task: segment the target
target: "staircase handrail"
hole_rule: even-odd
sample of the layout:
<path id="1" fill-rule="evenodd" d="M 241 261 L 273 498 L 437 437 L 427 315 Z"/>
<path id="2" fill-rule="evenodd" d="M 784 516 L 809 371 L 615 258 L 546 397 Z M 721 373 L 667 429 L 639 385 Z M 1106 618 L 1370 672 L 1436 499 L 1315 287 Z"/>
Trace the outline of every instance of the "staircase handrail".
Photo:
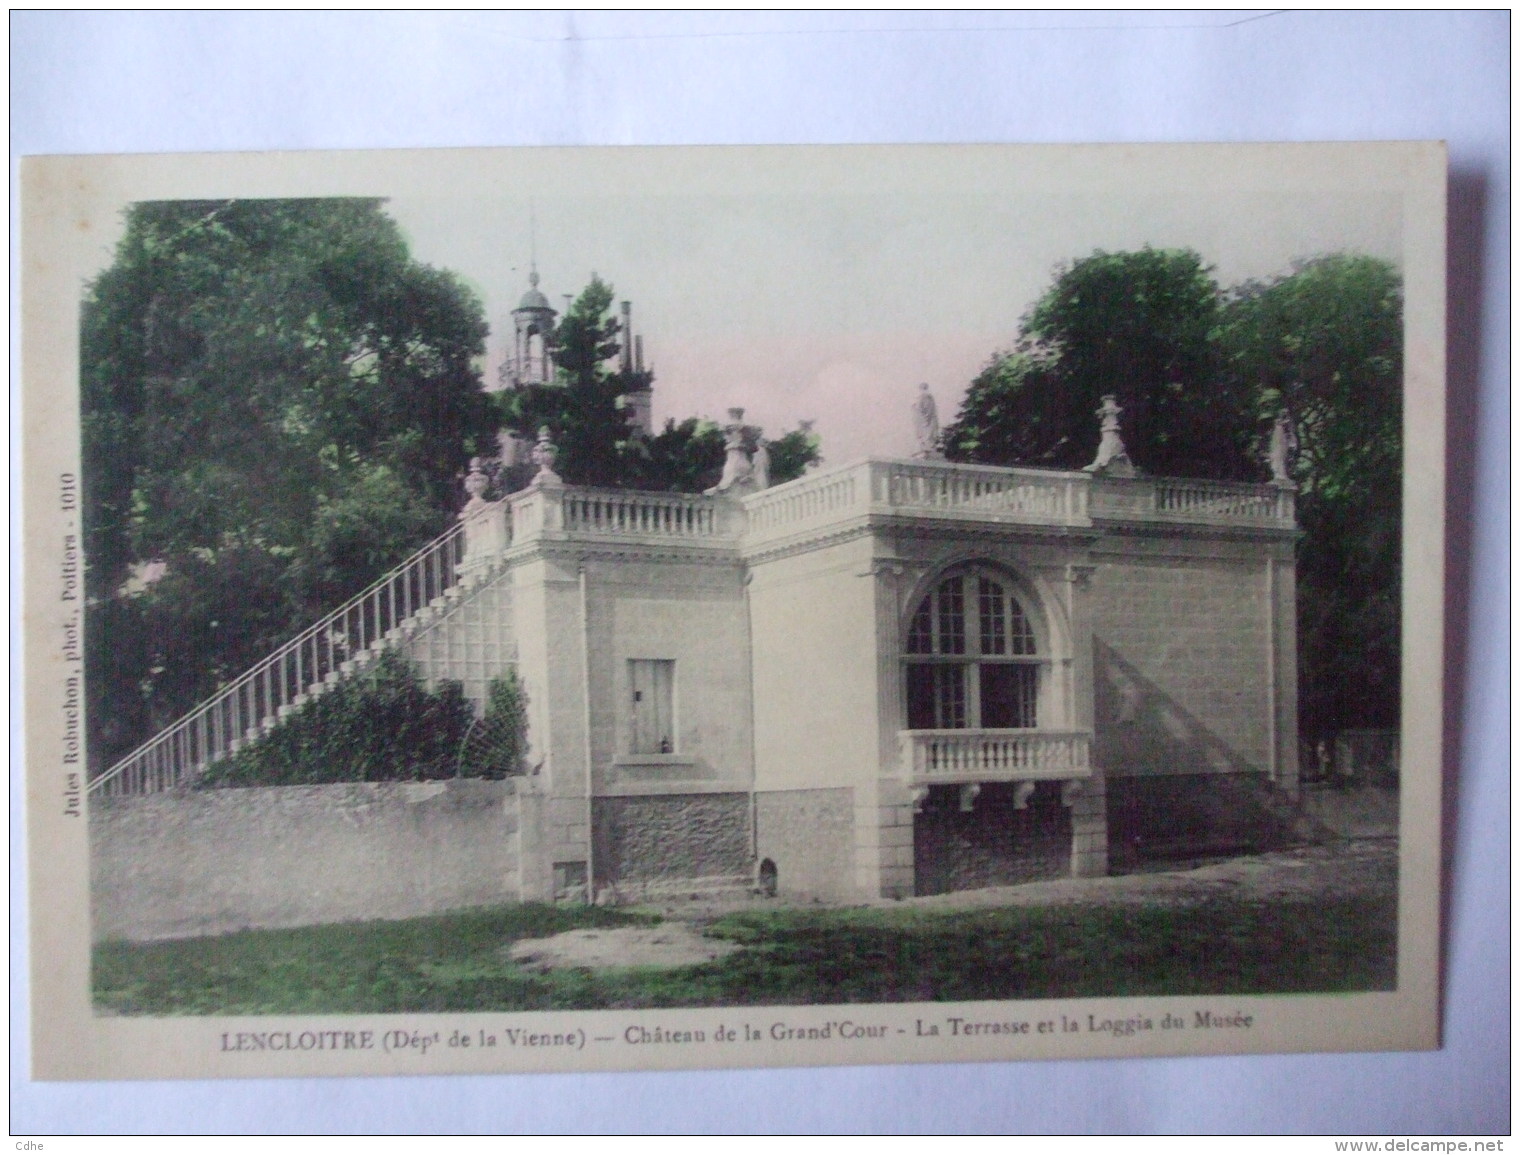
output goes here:
<path id="1" fill-rule="evenodd" d="M 403 561 L 319 620 L 306 627 L 263 659 L 221 687 L 209 697 L 155 734 L 88 783 L 87 793 L 96 793 L 123 773 L 129 766 L 170 741 L 188 727 L 252 683 L 255 679 L 271 670 L 302 645 L 330 628 L 356 608 L 391 586 L 396 580 L 440 553 L 464 533 L 465 524 L 457 522 L 453 526 L 415 551 Z M 200 762 L 208 762 L 228 751 L 224 748 L 215 752 L 203 751 Z M 297 693 L 303 693 L 322 679 L 314 678 Z M 277 706 L 266 711 L 265 717 L 273 716 L 277 711 Z"/>

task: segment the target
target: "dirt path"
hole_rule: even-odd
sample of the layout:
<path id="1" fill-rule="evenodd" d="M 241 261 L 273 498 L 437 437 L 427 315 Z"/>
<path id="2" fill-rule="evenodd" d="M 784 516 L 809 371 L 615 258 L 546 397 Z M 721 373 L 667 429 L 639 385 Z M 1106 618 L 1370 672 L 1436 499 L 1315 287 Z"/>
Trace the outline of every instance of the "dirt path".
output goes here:
<path id="1" fill-rule="evenodd" d="M 1223 896 L 1259 899 L 1298 897 L 1326 897 L 1395 892 L 1397 880 L 1397 840 L 1379 838 L 1201 862 L 1167 870 L 1153 870 L 1095 879 L 1063 879 L 905 900 L 915 905 L 956 907 L 1131 902 L 1185 905 Z"/>
<path id="2" fill-rule="evenodd" d="M 1225 896 L 1255 899 L 1395 894 L 1397 885 L 1397 841 L 1380 837 L 1179 866 L 1098 879 L 1063 879 L 879 903 L 883 906 L 907 905 L 941 909 L 1037 905 L 1131 903 L 1187 905 Z M 543 939 L 518 941 L 508 949 L 511 960 L 540 971 L 560 967 L 678 967 L 709 961 L 739 949 L 736 944 L 702 936 L 703 927 L 722 915 L 746 910 L 775 909 L 785 901 L 744 894 L 673 899 L 641 908 L 664 916 L 661 926 L 577 930 Z M 811 907 L 858 905 L 809 903 Z"/>

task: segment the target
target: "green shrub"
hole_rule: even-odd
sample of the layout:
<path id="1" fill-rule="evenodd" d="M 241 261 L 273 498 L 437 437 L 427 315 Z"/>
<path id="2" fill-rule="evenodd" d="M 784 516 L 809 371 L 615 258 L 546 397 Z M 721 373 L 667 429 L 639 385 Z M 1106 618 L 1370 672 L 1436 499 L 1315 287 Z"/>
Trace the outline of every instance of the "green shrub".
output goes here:
<path id="1" fill-rule="evenodd" d="M 459 683 L 446 680 L 430 691 L 411 664 L 399 655 L 388 651 L 370 668 L 307 702 L 265 737 L 212 765 L 196 784 L 201 787 L 256 786 L 448 778 L 458 773 L 458 753 L 475 717 Z"/>
<path id="2" fill-rule="evenodd" d="M 506 675 L 493 679 L 489 684 L 484 715 L 471 728 L 461 748 L 458 771 L 461 775 L 494 779 L 524 774 L 527 751 L 527 697 L 515 670 L 509 670 Z"/>

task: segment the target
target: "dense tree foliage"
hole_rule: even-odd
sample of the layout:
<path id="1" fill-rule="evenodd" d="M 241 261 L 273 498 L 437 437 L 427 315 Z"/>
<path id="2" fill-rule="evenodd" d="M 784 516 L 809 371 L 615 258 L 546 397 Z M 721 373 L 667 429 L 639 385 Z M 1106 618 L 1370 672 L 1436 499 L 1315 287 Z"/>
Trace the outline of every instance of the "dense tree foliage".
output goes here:
<path id="1" fill-rule="evenodd" d="M 1226 304 L 1220 341 L 1230 375 L 1255 398 L 1259 439 L 1280 407 L 1288 409 L 1298 432 L 1298 513 L 1303 532 L 1298 559 L 1301 729 L 1315 739 L 1347 726 L 1397 727 L 1400 680 L 1400 576 L 1402 445 L 1402 287 L 1397 271 L 1384 261 L 1344 253 L 1305 262 L 1275 280 L 1239 286 Z"/>
<path id="2" fill-rule="evenodd" d="M 1075 469 L 1092 461 L 1097 431 L 1093 415 L 1105 393 L 1116 393 L 1122 407 L 1125 443 L 1136 466 L 1155 474 L 1237 478 L 1249 475 L 1249 401 L 1219 369 L 1218 328 L 1222 297 L 1210 271 L 1194 251 L 1144 249 L 1138 252 L 1095 254 L 1058 270 L 1054 283 L 1023 319 L 1017 345 L 1011 352 L 995 356 L 974 383 L 957 423 L 947 431 L 946 445 L 952 458 L 971 460 L 1005 459 Z"/>
<path id="3" fill-rule="evenodd" d="M 493 423 L 475 366 L 486 332 L 479 303 L 453 276 L 412 261 L 399 231 L 374 200 L 144 202 L 131 207 L 113 265 L 88 287 L 83 304 L 81 362 L 92 757 L 110 760 L 192 705 L 313 617 L 362 587 L 446 524 L 462 458 L 488 444 Z"/>
<path id="4" fill-rule="evenodd" d="M 608 368 L 621 349 L 620 322 L 611 314 L 615 297 L 613 287 L 594 276 L 547 339 L 557 376 L 553 383 L 527 385 L 500 395 L 501 423 L 528 436 L 541 427 L 548 427 L 560 452 L 556 469 L 567 482 L 590 486 L 661 491 L 699 492 L 719 481 L 725 454 L 723 433 L 715 423 L 697 418 L 668 422 L 660 433 L 648 437 L 630 427 L 624 397 L 651 387 L 654 379 L 650 370 Z M 770 444 L 773 484 L 795 478 L 819 458 L 817 437 L 804 428 L 787 433 Z M 761 435 L 757 429 L 749 431 L 751 443 Z"/>
<path id="5" fill-rule="evenodd" d="M 1345 253 L 1303 262 L 1277 278 L 1221 290 L 1196 253 L 1147 249 L 1129 253 L 1098 253 L 1058 269 L 1054 283 L 1024 317 L 1012 349 L 994 356 L 971 385 L 956 422 L 946 430 L 947 453 L 955 460 L 1079 469 L 1093 459 L 1099 438 L 1095 410 L 1103 393 L 1115 393 L 1124 409 L 1123 435 L 1130 457 L 1143 471 L 1163 475 L 1264 481 L 1263 458 L 1272 422 L 1282 407 L 1292 416 L 1300 444 L 1294 477 L 1300 488 L 1299 606 L 1301 731 L 1313 742 L 1349 726 L 1397 726 L 1399 681 L 1399 562 L 1402 438 L 1402 300 L 1399 273 L 1384 261 Z"/>

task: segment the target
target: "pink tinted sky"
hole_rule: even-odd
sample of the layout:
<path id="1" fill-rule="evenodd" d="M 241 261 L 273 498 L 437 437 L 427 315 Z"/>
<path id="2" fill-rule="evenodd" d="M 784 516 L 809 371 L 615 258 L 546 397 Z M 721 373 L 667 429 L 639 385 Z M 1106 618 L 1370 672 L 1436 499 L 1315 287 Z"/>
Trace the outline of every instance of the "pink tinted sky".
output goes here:
<path id="1" fill-rule="evenodd" d="M 493 382 L 535 249 L 544 292 L 557 309 L 597 271 L 633 304 L 634 323 L 655 373 L 654 418 L 715 417 L 737 404 L 772 436 L 814 418 L 829 462 L 912 453 L 910 408 L 921 381 L 930 384 L 945 424 L 954 419 L 968 383 L 994 352 L 1012 344 L 1022 315 L 1050 284 L 1056 266 L 1099 250 L 1186 246 L 1199 252 L 1223 285 L 1280 274 L 1297 259 L 1342 249 L 1403 261 L 1401 176 L 1375 146 L 1100 146 L 1080 148 L 912 147 L 896 148 L 537 149 L 289 155 L 218 187 L 219 195 L 383 195 L 418 259 L 458 273 L 480 296 L 492 328 L 486 373 Z M 110 262 L 119 220 L 97 237 L 95 268 Z"/>
<path id="2" fill-rule="evenodd" d="M 662 185 L 642 170 L 622 196 L 556 170 L 537 181 L 531 164 L 514 164 L 516 180 L 485 195 L 394 197 L 389 204 L 419 259 L 459 272 L 483 298 L 492 330 L 489 373 L 493 380 L 535 246 L 542 289 L 558 309 L 597 272 L 633 303 L 634 324 L 655 374 L 656 422 L 695 415 L 717 418 L 733 404 L 772 434 L 815 418 L 827 461 L 838 463 L 870 454 L 903 457 L 915 449 L 909 412 L 920 382 L 929 382 L 945 424 L 954 418 L 968 383 L 991 354 L 1012 344 L 1021 316 L 1050 283 L 1056 265 L 1094 252 L 1154 246 L 1195 248 L 1225 285 L 1282 273 L 1298 258 L 1346 248 L 1401 260 L 1401 208 L 1375 175 L 1321 154 L 1302 166 L 1236 150 L 1225 164 L 1171 148 L 1165 155 L 1132 148 L 1082 152 L 1075 167 L 1054 151 L 899 152 L 900 163 L 883 166 L 879 149 L 855 172 L 847 150 L 748 153 L 778 164 L 752 166 L 749 184 L 729 149 L 721 179 Z"/>

